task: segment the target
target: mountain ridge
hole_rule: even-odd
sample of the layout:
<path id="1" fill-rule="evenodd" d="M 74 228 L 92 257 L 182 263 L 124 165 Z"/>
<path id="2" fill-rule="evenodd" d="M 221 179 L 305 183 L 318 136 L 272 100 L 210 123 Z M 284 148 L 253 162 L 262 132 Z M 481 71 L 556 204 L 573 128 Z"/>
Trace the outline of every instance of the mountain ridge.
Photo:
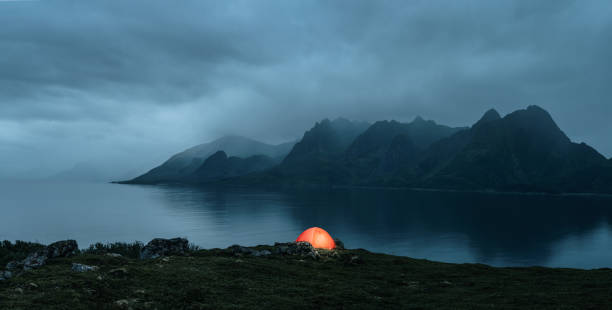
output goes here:
<path id="1" fill-rule="evenodd" d="M 535 105 L 502 116 L 494 109 L 487 110 L 479 120 L 469 127 L 448 127 L 418 116 L 411 123 L 402 123 L 395 121 L 380 121 L 370 124 L 339 119 L 332 120 L 324 119 L 305 132 L 301 140 L 295 144 L 284 159 L 275 164 L 263 159 L 257 164 L 251 159 L 252 166 L 241 163 L 245 158 L 229 160 L 230 156 L 218 162 L 221 167 L 231 161 L 233 167 L 223 174 L 210 173 L 211 178 L 200 178 L 198 183 L 252 186 L 372 186 L 441 189 L 446 190 L 484 190 L 557 193 L 564 192 L 579 192 L 612 193 L 612 160 L 605 157 L 585 143 L 575 143 L 561 130 L 547 111 Z M 192 178 L 178 180 L 185 183 L 194 182 Z"/>

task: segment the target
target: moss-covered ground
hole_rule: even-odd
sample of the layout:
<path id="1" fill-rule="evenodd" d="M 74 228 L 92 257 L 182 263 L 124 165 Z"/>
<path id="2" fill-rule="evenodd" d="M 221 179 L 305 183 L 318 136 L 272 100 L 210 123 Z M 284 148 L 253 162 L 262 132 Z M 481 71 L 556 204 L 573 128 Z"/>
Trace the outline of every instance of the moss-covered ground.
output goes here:
<path id="1" fill-rule="evenodd" d="M 612 269 L 588 270 L 560 269 L 535 267 L 529 268 L 497 268 L 476 264 L 448 264 L 388 255 L 370 253 L 364 250 L 345 250 L 340 252 L 340 257 L 315 260 L 289 256 L 235 256 L 225 250 L 197 250 L 186 256 L 175 256 L 150 260 L 140 260 L 131 255 L 112 257 L 94 249 L 72 257 L 50 260 L 46 266 L 0 282 L 0 309 L 338 309 L 612 309 Z M 72 263 L 80 263 L 100 267 L 97 271 L 78 273 L 71 270 Z"/>

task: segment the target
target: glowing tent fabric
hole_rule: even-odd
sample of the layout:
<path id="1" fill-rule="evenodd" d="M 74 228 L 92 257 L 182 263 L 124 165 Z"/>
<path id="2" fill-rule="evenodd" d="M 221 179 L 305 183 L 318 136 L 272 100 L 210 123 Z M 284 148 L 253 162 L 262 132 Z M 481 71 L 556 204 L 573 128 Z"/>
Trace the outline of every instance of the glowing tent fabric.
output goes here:
<path id="1" fill-rule="evenodd" d="M 306 230 L 302 233 L 299 236 L 296 240 L 296 242 L 302 242 L 300 241 L 308 242 L 315 248 L 334 249 L 336 245 L 333 239 L 328 232 L 321 228 L 313 227 Z"/>

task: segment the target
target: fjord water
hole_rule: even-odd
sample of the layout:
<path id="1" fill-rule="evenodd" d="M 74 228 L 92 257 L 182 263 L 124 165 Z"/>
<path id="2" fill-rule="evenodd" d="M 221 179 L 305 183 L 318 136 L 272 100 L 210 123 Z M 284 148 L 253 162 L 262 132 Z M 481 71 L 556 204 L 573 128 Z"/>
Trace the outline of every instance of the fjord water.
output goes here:
<path id="1" fill-rule="evenodd" d="M 156 237 L 185 237 L 202 248 L 225 247 L 235 244 L 247 245 L 270 244 L 279 241 L 293 241 L 306 227 L 319 226 L 341 239 L 351 248 L 363 248 L 371 251 L 455 263 L 482 263 L 498 266 L 539 266 L 590 268 L 612 267 L 612 197 L 584 195 L 565 196 L 360 189 L 282 191 L 265 191 L 174 186 L 150 186 L 86 183 L 0 182 L 0 239 L 36 241 L 46 243 L 64 239 L 76 239 L 82 248 L 94 242 L 147 241 Z"/>

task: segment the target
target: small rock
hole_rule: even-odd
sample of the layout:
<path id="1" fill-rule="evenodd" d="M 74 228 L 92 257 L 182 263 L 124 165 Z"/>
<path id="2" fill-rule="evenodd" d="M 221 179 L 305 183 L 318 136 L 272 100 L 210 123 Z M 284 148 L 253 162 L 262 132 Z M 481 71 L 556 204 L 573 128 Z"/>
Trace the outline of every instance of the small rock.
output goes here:
<path id="1" fill-rule="evenodd" d="M 320 254 L 310 243 L 306 242 L 290 242 L 288 243 L 275 243 L 274 248 L 274 253 L 282 255 L 293 255 L 298 256 L 309 257 L 315 259 L 320 258 Z"/>
<path id="2" fill-rule="evenodd" d="M 109 271 L 109 275 L 110 274 L 114 276 L 120 277 L 122 276 L 126 276 L 128 273 L 127 269 L 123 268 L 117 268 Z"/>
<path id="3" fill-rule="evenodd" d="M 256 251 L 252 254 L 257 257 L 264 256 L 268 256 L 272 254 L 272 252 L 268 250 L 264 250 L 260 251 Z"/>
<path id="4" fill-rule="evenodd" d="M 359 256 L 353 255 L 355 256 L 351 256 L 348 261 L 348 264 L 354 265 L 357 264 L 362 264 L 363 262 L 363 261 Z"/>
<path id="5" fill-rule="evenodd" d="M 72 271 L 77 272 L 84 272 L 95 271 L 99 269 L 99 267 L 95 266 L 91 266 L 77 263 L 73 263 L 72 266 Z"/>
<path id="6" fill-rule="evenodd" d="M 13 277 L 13 273 L 12 272 L 7 270 L 8 271 L 0 271 L 0 281 L 9 279 Z"/>
<path id="7" fill-rule="evenodd" d="M 115 257 L 115 258 L 120 257 L 122 257 L 122 255 L 117 253 L 106 253 L 106 256 Z"/>
<path id="8" fill-rule="evenodd" d="M 124 308 L 128 307 L 129 305 L 129 301 L 126 299 L 122 299 L 120 300 L 116 300 L 114 304 L 119 307 Z"/>
<path id="9" fill-rule="evenodd" d="M 143 289 L 139 289 L 134 291 L 136 295 L 137 294 L 141 294 L 141 295 L 146 293 L 147 292 Z"/>
<path id="10" fill-rule="evenodd" d="M 142 259 L 152 259 L 157 258 L 162 256 L 177 255 L 183 255 L 189 251 L 189 243 L 187 239 L 183 238 L 177 238 L 169 239 L 157 238 L 152 240 L 141 250 L 140 257 Z"/>
<path id="11" fill-rule="evenodd" d="M 170 258 L 169 257 L 165 257 L 160 260 L 163 262 L 169 262 L 170 260 Z"/>
<path id="12" fill-rule="evenodd" d="M 440 281 L 440 285 L 444 287 L 447 287 L 452 285 L 452 282 L 445 280 L 441 282 Z"/>
<path id="13" fill-rule="evenodd" d="M 233 245 L 228 248 L 235 256 L 239 256 L 253 254 L 254 250 L 253 250 L 250 248 L 238 245 Z"/>
<path id="14" fill-rule="evenodd" d="M 23 264 L 17 261 L 12 261 L 8 263 L 7 262 L 6 269 L 8 270 L 12 270 L 21 269 L 23 265 Z"/>
<path id="15" fill-rule="evenodd" d="M 104 279 L 103 278 L 101 275 L 99 275 L 95 278 L 100 281 Z"/>
<path id="16" fill-rule="evenodd" d="M 16 293 L 23 294 L 23 292 L 24 292 L 22 288 L 15 288 L 14 290 Z"/>
<path id="17" fill-rule="evenodd" d="M 36 283 L 30 282 L 28 285 L 29 288 L 32 289 L 37 289 L 39 287 Z"/>

